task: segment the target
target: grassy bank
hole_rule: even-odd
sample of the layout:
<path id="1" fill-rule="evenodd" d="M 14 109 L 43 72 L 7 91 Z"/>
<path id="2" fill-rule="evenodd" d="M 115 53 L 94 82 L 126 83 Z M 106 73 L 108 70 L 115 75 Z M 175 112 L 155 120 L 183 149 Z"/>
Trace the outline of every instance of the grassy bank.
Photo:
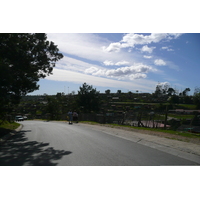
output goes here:
<path id="1" fill-rule="evenodd" d="M 12 131 L 16 129 L 20 126 L 20 124 L 15 122 L 10 123 L 7 121 L 4 122 L 0 121 L 0 138 Z"/>

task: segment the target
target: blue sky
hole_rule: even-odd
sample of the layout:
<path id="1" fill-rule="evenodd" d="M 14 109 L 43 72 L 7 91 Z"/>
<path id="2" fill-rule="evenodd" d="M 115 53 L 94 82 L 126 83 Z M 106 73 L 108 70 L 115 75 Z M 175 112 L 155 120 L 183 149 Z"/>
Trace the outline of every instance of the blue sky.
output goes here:
<path id="1" fill-rule="evenodd" d="M 167 83 L 172 87 L 180 91 L 180 92 L 189 86 L 191 90 L 190 94 L 193 94 L 194 88 L 200 85 L 199 77 L 200 71 L 200 53 L 200 33 L 189 33 L 187 34 L 177 33 L 93 33 L 48 33 L 48 40 L 54 41 L 65 57 L 57 63 L 52 75 L 44 79 L 39 81 L 40 89 L 30 94 L 42 94 L 46 93 L 50 95 L 59 92 L 63 92 L 67 94 L 73 91 L 77 94 L 78 89 L 84 82 L 95 87 L 98 91 L 103 92 L 109 88 L 113 93 L 119 90 L 126 92 L 130 91 L 134 92 L 138 90 L 141 92 L 154 92 L 157 84 L 162 84 Z"/>

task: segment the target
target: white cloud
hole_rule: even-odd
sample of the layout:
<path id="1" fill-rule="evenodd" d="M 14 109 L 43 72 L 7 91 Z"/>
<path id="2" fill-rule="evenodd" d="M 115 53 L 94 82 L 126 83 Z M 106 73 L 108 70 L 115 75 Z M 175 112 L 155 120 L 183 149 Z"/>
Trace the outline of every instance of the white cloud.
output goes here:
<path id="1" fill-rule="evenodd" d="M 119 52 L 121 47 L 121 45 L 118 41 L 117 43 L 111 43 L 106 49 L 106 46 L 104 46 L 102 47 L 103 51 L 108 52 Z"/>
<path id="2" fill-rule="evenodd" d="M 116 80 L 108 79 L 101 77 L 97 77 L 86 74 L 60 69 L 56 69 L 56 67 L 53 71 L 53 75 L 47 77 L 45 78 L 49 80 L 60 81 L 65 81 L 74 83 L 78 83 L 82 84 L 82 83 L 86 82 L 89 84 L 100 86 L 105 86 L 105 87 L 109 86 L 114 87 L 117 85 L 124 84 Z"/>
<path id="3" fill-rule="evenodd" d="M 97 55 L 101 52 L 101 45 L 103 44 L 107 44 L 107 41 L 104 40 L 104 41 L 95 35 L 93 34 L 73 34 L 69 33 L 65 34 L 64 33 L 60 33 L 58 34 L 49 34 L 47 35 L 49 40 L 54 41 L 61 51 L 65 53 L 70 54 L 77 55 L 77 56 L 86 58 L 88 55 L 89 57 L 88 52 L 90 53 L 91 57 Z"/>
<path id="4" fill-rule="evenodd" d="M 145 74 L 151 71 L 155 71 L 157 70 L 149 66 L 145 65 L 139 63 L 129 67 L 123 67 L 115 69 L 100 69 L 92 67 L 85 70 L 85 73 L 90 74 L 95 76 L 99 76 L 115 78 L 120 79 L 124 77 L 126 77 L 131 80 L 135 78 L 135 79 L 141 78 L 145 78 L 147 77 Z"/>
<path id="5" fill-rule="evenodd" d="M 149 35 L 144 35 L 140 34 L 128 33 L 130 34 L 126 34 L 121 41 L 122 43 L 123 41 L 122 46 L 125 47 L 134 47 L 134 46 L 139 44 L 141 45 L 145 44 L 149 44 L 153 42 L 156 43 L 167 37 L 167 34 L 163 33 L 159 34 L 160 33 L 153 33 Z"/>
<path id="6" fill-rule="evenodd" d="M 146 45 L 142 47 L 141 50 L 143 52 L 145 52 L 152 53 L 153 49 L 157 48 L 155 47 L 149 47 Z"/>
<path id="7" fill-rule="evenodd" d="M 117 66 L 126 65 L 130 64 L 129 63 L 128 61 L 121 61 L 114 64 Z"/>
<path id="8" fill-rule="evenodd" d="M 103 50 L 103 46 L 105 48 L 112 42 L 107 39 L 103 37 L 101 37 L 101 35 L 94 34 L 74 33 L 76 34 L 70 33 L 60 33 L 56 34 L 52 33 L 48 33 L 50 34 L 47 34 L 48 40 L 55 42 L 56 46 L 57 44 L 59 49 L 64 55 L 71 57 L 69 56 L 73 55 L 73 57 L 78 57 L 78 59 L 82 59 L 80 58 L 86 59 L 92 61 L 102 62 L 106 60 L 112 60 L 113 62 L 117 62 L 120 60 L 126 60 L 136 62 L 135 58 L 136 57 L 130 54 L 127 54 L 127 52 L 113 53 L 107 53 L 109 52 Z M 111 45 L 112 47 L 117 49 L 117 45 Z"/>
<path id="9" fill-rule="evenodd" d="M 152 58 L 152 56 L 142 55 L 140 50 L 142 47 L 143 52 L 151 53 L 155 47 L 149 47 L 149 44 L 158 42 L 162 40 L 169 40 L 177 38 L 179 35 L 157 34 L 146 35 L 132 34 L 126 34 L 121 41 L 113 43 L 94 34 L 48 34 L 48 39 L 54 41 L 60 50 L 64 54 L 64 58 L 59 61 L 53 71 L 53 75 L 47 78 L 48 80 L 63 81 L 68 81 L 74 83 L 81 83 L 86 82 L 89 84 L 108 87 L 120 87 L 123 85 L 125 89 L 130 86 L 133 87 L 150 88 L 150 85 L 144 85 L 153 82 L 146 78 L 152 78 L 151 73 L 148 77 L 148 73 L 153 72 L 159 73 L 159 71 L 147 64 L 147 65 L 142 64 L 143 60 Z M 153 62 L 157 65 L 166 65 L 170 68 L 177 69 L 179 68 L 170 61 L 163 61 L 162 59 L 158 59 Z M 135 48 L 139 50 L 133 53 L 127 52 L 128 50 L 132 49 L 137 45 L 143 45 Z M 128 46 L 127 51 L 123 51 L 119 53 L 120 49 L 125 47 Z M 145 60 L 145 63 L 151 63 L 151 60 Z M 167 48 L 162 49 L 167 51 Z M 103 46 L 104 52 L 102 49 Z M 151 87 L 155 87 L 151 85 Z"/>
<path id="10" fill-rule="evenodd" d="M 69 70 L 73 71 L 80 72 L 84 73 L 86 69 L 94 67 L 95 68 L 101 68 L 105 69 L 104 68 L 98 65 L 87 63 L 89 62 L 86 62 L 76 59 L 66 56 L 64 56 L 61 60 L 60 59 L 56 65 L 56 68 L 61 69 Z"/>
<path id="11" fill-rule="evenodd" d="M 135 80 L 133 77 L 134 77 L 134 75 L 130 75 L 133 79 L 130 81 L 123 81 L 115 80 L 107 78 L 94 76 L 93 75 L 85 74 L 77 72 L 60 69 L 54 68 L 53 73 L 54 74 L 47 77 L 45 78 L 48 80 L 57 81 L 61 81 L 73 83 L 81 84 L 85 82 L 96 87 L 100 86 L 101 87 L 108 87 L 119 88 L 123 88 L 126 90 L 132 90 L 133 88 L 137 88 L 138 90 L 147 91 L 151 90 L 155 87 L 156 83 L 157 82 L 145 79 L 144 79 L 141 81 L 140 79 L 136 79 L 136 76 L 140 76 L 135 74 Z"/>
<path id="12" fill-rule="evenodd" d="M 103 47 L 104 51 L 111 52 L 119 52 L 121 48 L 124 48 L 133 47 L 136 45 L 141 45 L 153 43 L 157 43 L 161 41 L 162 40 L 169 40 L 176 39 L 182 34 L 170 33 L 153 33 L 149 35 L 146 35 L 131 33 L 127 34 L 126 34 L 121 41 L 116 43 L 112 43 L 106 48 L 105 46 Z"/>
<path id="13" fill-rule="evenodd" d="M 147 73 L 152 69 L 151 67 L 140 64 L 140 65 L 128 67 L 122 67 L 117 69 L 107 70 L 106 73 L 107 76 L 122 76 L 132 74 L 143 73 Z"/>
<path id="14" fill-rule="evenodd" d="M 132 74 L 129 76 L 130 80 L 140 79 L 144 79 L 148 76 L 147 75 L 142 73 L 138 73 L 136 74 Z"/>
<path id="15" fill-rule="evenodd" d="M 171 69 L 178 71 L 180 70 L 180 67 L 172 62 L 167 60 L 168 61 L 165 61 L 161 59 L 156 59 L 154 62 L 155 65 L 160 66 L 166 66 L 166 65 Z"/>
<path id="16" fill-rule="evenodd" d="M 152 56 L 148 56 L 144 55 L 143 57 L 148 59 L 152 58 Z"/>
<path id="17" fill-rule="evenodd" d="M 173 51 L 175 50 L 168 48 L 170 47 L 163 47 L 160 49 L 169 51 Z"/>
<path id="18" fill-rule="evenodd" d="M 169 82 L 160 82 L 156 85 L 162 86 L 166 85 L 170 85 Z"/>
<path id="19" fill-rule="evenodd" d="M 119 66 L 123 65 L 127 65 L 130 63 L 127 61 L 120 61 L 115 63 L 111 61 L 107 60 L 103 62 L 104 65 L 109 66 L 113 66 L 114 65 Z"/>
<path id="20" fill-rule="evenodd" d="M 162 66 L 166 65 L 166 62 L 161 59 L 156 59 L 154 62 L 155 65 Z"/>
<path id="21" fill-rule="evenodd" d="M 182 33 L 170 33 L 170 37 L 169 35 L 170 38 L 168 39 L 174 39 L 172 38 L 176 39 L 182 35 Z"/>
<path id="22" fill-rule="evenodd" d="M 91 67 L 85 70 L 86 75 L 87 74 L 92 74 L 96 72 L 97 70 L 98 72 L 98 68 L 94 67 Z"/>
<path id="23" fill-rule="evenodd" d="M 111 61 L 107 60 L 103 62 L 104 64 L 104 65 L 108 66 L 113 65 L 115 64 Z"/>

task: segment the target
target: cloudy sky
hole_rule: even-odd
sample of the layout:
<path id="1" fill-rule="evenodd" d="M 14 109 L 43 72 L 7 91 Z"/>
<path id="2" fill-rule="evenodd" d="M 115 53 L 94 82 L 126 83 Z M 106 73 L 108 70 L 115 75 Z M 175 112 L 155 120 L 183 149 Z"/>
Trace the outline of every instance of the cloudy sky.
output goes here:
<path id="1" fill-rule="evenodd" d="M 188 87 L 193 91 L 196 86 L 200 86 L 199 76 L 200 72 L 200 58 L 199 54 L 200 50 L 200 37 L 199 33 L 194 34 L 190 33 L 186 34 L 178 33 L 99 33 L 79 33 L 75 34 L 71 33 L 51 33 L 47 35 L 49 40 L 55 43 L 63 54 L 64 58 L 58 62 L 52 73 L 54 74 L 40 81 L 40 90 L 30 94 L 55 94 L 61 92 L 69 93 L 73 91 L 77 92 L 79 88 L 84 82 L 95 87 L 98 91 L 103 92 L 109 88 L 113 93 L 119 90 L 126 92 L 130 91 L 134 92 L 138 90 L 141 92 L 154 92 L 155 88 L 158 83 L 167 83 L 173 87 L 181 91 Z"/>
<path id="2" fill-rule="evenodd" d="M 103 92 L 109 88 L 113 93 L 120 89 L 123 92 L 139 90 L 141 92 L 154 92 L 157 84 L 167 82 L 173 87 L 181 91 L 188 87 L 193 91 L 196 86 L 200 86 L 199 76 L 200 50 L 199 7 L 196 0 L 192 0 L 190 4 L 186 1 L 181 2 L 169 0 L 166 2 L 156 0 L 148 1 L 147 0 L 134 2 L 129 0 L 117 1 L 94 1 L 88 0 L 84 1 L 76 0 L 67 2 L 63 0 L 57 0 L 56 3 L 36 0 L 31 6 L 23 0 L 15 1 L 2 1 L 2 9 L 0 15 L 2 19 L 1 26 L 1 32 L 15 32 L 28 33 L 42 32 L 47 33 L 48 40 L 54 41 L 65 57 L 57 63 L 53 71 L 53 75 L 39 81 L 40 89 L 30 94 L 55 94 L 58 92 L 77 92 L 80 86 L 85 82 L 95 87 L 98 91 Z"/>

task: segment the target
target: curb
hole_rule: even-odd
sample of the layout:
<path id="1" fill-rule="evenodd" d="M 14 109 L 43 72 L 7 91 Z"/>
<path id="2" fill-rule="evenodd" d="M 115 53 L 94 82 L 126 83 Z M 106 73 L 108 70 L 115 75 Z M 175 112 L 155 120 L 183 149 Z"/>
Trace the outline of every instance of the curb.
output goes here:
<path id="1" fill-rule="evenodd" d="M 23 126 L 21 123 L 20 126 L 16 129 L 12 131 L 6 135 L 1 138 L 0 139 L 0 144 L 4 143 L 5 142 L 14 135 L 16 135 L 20 130 L 21 132 L 21 130 Z"/>

